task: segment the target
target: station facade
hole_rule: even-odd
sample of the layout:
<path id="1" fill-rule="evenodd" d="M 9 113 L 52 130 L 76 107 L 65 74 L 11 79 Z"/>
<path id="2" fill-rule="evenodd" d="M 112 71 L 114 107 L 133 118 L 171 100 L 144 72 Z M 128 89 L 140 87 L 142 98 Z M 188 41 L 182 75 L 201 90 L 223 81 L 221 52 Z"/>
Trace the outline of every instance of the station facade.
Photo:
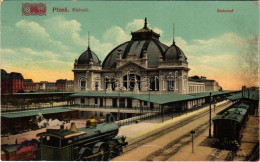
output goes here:
<path id="1" fill-rule="evenodd" d="M 206 91 L 205 84 L 204 82 L 189 81 L 188 74 L 189 70 L 187 58 L 182 50 L 178 47 L 173 38 L 173 43 L 169 46 L 166 45 L 159 40 L 160 35 L 147 27 L 147 19 L 145 18 L 144 26 L 143 28 L 131 33 L 132 39 L 115 47 L 106 57 L 102 63 L 96 54 L 91 50 L 90 46 L 74 62 L 74 80 L 75 104 L 102 107 L 106 106 L 117 107 L 139 107 L 160 108 L 160 106 L 166 106 L 174 107 L 174 104 L 183 109 L 191 109 L 195 105 L 202 105 L 205 101 L 205 99 L 199 99 L 195 101 L 189 101 L 182 103 L 178 102 L 167 105 L 163 105 L 131 96 L 132 97 L 122 97 L 122 94 L 143 95 L 149 96 L 152 95 L 161 95 L 165 96 L 170 94 L 175 95 L 185 95 L 193 93 L 201 93 Z M 111 97 L 107 94 L 116 94 Z M 94 98 L 91 94 L 97 94 Z"/>

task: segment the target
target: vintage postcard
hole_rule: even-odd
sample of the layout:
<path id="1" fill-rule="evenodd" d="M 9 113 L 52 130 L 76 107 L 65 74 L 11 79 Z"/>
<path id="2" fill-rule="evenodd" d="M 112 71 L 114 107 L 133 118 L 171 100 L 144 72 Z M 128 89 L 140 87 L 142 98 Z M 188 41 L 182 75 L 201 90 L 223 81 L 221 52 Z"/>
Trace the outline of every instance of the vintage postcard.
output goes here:
<path id="1" fill-rule="evenodd" d="M 259 1 L 107 1 L 91 1 L 75 0 L 69 1 L 33 0 L 22 1 L 2 0 L 1 5 L 1 160 L 6 161 L 73 161 L 77 160 L 92 161 L 259 161 Z"/>

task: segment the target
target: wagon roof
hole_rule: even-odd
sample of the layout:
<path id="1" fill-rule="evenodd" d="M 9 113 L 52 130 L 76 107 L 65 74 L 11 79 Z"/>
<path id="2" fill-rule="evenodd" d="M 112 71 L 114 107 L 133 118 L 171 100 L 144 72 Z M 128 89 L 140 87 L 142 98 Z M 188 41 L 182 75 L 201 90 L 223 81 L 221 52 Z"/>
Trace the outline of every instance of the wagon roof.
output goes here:
<path id="1" fill-rule="evenodd" d="M 232 108 L 241 108 L 249 110 L 247 109 L 249 109 L 249 105 L 242 103 L 238 105 L 236 105 Z"/>
<path id="2" fill-rule="evenodd" d="M 246 114 L 247 110 L 240 108 L 232 108 L 226 111 L 222 114 L 221 115 L 217 115 L 217 116 L 213 118 L 213 121 L 218 120 L 233 120 L 238 122 L 241 123 L 243 119 L 245 114 Z"/>

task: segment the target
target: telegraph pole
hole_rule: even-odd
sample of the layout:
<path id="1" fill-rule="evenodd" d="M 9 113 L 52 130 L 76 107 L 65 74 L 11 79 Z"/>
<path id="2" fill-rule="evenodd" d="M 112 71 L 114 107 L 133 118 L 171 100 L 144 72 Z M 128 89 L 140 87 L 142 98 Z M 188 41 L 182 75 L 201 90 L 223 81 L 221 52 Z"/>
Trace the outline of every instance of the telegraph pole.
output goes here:
<path id="1" fill-rule="evenodd" d="M 212 94 L 210 91 L 209 105 L 209 137 L 211 137 L 211 100 Z"/>
<path id="2" fill-rule="evenodd" d="M 164 106 L 160 105 L 162 117 L 162 124 L 164 122 L 163 115 L 163 107 Z"/>

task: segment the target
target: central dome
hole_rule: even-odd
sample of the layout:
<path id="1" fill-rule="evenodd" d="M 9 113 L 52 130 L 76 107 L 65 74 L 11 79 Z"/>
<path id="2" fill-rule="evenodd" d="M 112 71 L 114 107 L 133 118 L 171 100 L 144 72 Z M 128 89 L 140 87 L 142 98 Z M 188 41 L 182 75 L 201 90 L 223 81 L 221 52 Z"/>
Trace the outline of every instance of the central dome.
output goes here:
<path id="1" fill-rule="evenodd" d="M 134 32 L 131 32 L 132 38 L 130 41 L 121 44 L 115 48 L 107 55 L 102 64 L 103 69 L 104 68 L 116 68 L 118 51 L 122 51 L 122 59 L 126 59 L 129 56 L 135 56 L 135 58 L 139 58 L 139 59 L 143 58 L 145 52 L 147 53 L 148 65 L 148 67 L 153 68 L 155 68 L 159 66 L 159 61 L 161 57 L 164 61 L 174 61 L 172 62 L 181 61 L 186 61 L 187 59 L 183 52 L 180 48 L 175 45 L 175 42 L 169 47 L 159 41 L 159 39 L 160 35 L 156 33 L 152 30 L 147 27 L 147 20 L 145 17 L 145 20 L 144 27 Z"/>
<path id="2" fill-rule="evenodd" d="M 122 59 L 124 59 L 129 55 L 134 55 L 138 58 L 143 58 L 143 51 L 145 50 L 147 51 L 148 63 L 148 67 L 155 67 L 159 66 L 159 59 L 164 53 L 168 47 L 162 43 L 158 40 L 150 39 L 146 40 L 132 40 L 124 43 L 118 46 L 111 51 L 107 56 L 104 61 L 102 65 L 103 67 L 107 67 L 111 68 L 116 67 L 117 56 L 118 50 L 122 50 Z"/>
<path id="3" fill-rule="evenodd" d="M 118 50 L 122 50 L 122 59 L 126 59 L 128 55 L 134 55 L 138 58 L 142 58 L 144 50 L 148 51 L 147 52 L 148 62 L 148 67 L 158 67 L 159 65 L 159 58 L 164 56 L 164 53 L 168 47 L 164 44 L 159 41 L 159 39 L 160 35 L 156 33 L 152 30 L 147 27 L 147 22 L 145 18 L 145 24 L 143 28 L 134 32 L 131 33 L 132 37 L 131 41 L 126 42 L 118 46 L 111 51 L 104 60 L 102 66 L 102 67 L 107 68 L 115 68 L 116 66 L 117 56 Z"/>

